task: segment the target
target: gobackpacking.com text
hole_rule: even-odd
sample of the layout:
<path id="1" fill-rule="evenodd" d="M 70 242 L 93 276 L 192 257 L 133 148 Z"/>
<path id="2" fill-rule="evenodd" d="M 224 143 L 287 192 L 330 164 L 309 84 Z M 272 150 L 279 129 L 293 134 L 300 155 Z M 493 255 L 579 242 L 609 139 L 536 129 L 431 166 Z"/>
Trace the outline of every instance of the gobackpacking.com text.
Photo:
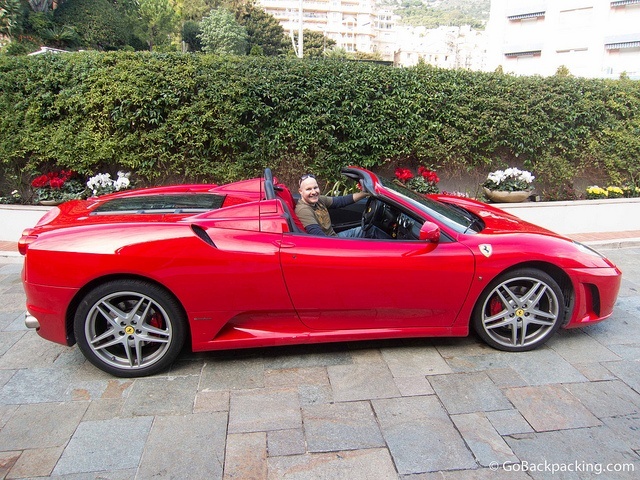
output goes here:
<path id="1" fill-rule="evenodd" d="M 545 461 L 539 462 L 533 462 L 523 461 L 519 463 L 506 463 L 500 464 L 497 462 L 492 462 L 489 467 L 493 471 L 500 469 L 511 472 L 546 472 L 551 474 L 568 472 L 583 473 L 593 473 L 598 475 L 605 473 L 612 473 L 635 472 L 635 465 L 631 463 L 595 463 L 580 461 L 564 463 Z"/>

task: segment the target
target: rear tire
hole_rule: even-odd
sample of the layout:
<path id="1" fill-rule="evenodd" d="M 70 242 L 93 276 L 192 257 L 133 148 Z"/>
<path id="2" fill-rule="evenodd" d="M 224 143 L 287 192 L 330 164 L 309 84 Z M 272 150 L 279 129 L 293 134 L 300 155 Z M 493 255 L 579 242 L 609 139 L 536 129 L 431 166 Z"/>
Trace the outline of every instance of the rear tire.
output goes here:
<path id="1" fill-rule="evenodd" d="M 533 350 L 546 342 L 558 329 L 563 322 L 564 312 L 564 297 L 560 288 L 555 280 L 545 272 L 535 269 L 519 269 L 501 275 L 488 286 L 479 298 L 473 313 L 473 326 L 480 337 L 493 348 L 506 351 L 516 352 Z"/>
<path id="2" fill-rule="evenodd" d="M 175 298 L 159 286 L 143 280 L 114 280 L 96 287 L 85 296 L 80 303 L 74 318 L 74 331 L 76 340 L 80 349 L 84 355 L 93 365 L 106 372 L 119 377 L 137 377 L 155 374 L 165 369 L 175 360 L 185 342 L 186 321 L 183 311 Z"/>

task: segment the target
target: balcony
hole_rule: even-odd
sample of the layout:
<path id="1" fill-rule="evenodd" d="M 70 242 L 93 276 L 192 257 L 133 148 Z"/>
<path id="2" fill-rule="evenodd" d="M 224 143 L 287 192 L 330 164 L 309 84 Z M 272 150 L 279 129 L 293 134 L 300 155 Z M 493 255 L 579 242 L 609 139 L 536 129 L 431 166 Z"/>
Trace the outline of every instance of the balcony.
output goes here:
<path id="1" fill-rule="evenodd" d="M 606 37 L 605 40 L 605 50 L 615 50 L 636 48 L 640 48 L 640 33 L 634 33 L 632 34 L 621 35 Z"/>
<path id="2" fill-rule="evenodd" d="M 506 52 L 505 51 L 504 56 L 507 58 L 515 58 L 532 57 L 541 56 L 541 50 L 526 50 L 528 51 Z"/>
<path id="3" fill-rule="evenodd" d="M 527 5 L 519 5 L 511 9 L 507 16 L 509 21 L 516 21 L 544 18 L 547 8 L 546 2 L 542 1 L 534 2 L 523 2 Z"/>
<path id="4" fill-rule="evenodd" d="M 618 1 L 613 1 L 609 4 L 611 8 L 616 8 L 629 6 L 634 5 L 640 5 L 640 0 L 622 0 Z"/>
<path id="5" fill-rule="evenodd" d="M 525 13 L 521 14 L 511 15 L 507 17 L 509 21 L 517 21 L 533 19 L 542 18 L 545 16 L 545 11 L 540 11 L 542 12 Z"/>
<path id="6" fill-rule="evenodd" d="M 506 46 L 504 49 L 504 57 L 509 58 L 532 57 L 541 55 L 542 48 L 542 44 L 536 43 L 526 43 L 528 44 Z"/>

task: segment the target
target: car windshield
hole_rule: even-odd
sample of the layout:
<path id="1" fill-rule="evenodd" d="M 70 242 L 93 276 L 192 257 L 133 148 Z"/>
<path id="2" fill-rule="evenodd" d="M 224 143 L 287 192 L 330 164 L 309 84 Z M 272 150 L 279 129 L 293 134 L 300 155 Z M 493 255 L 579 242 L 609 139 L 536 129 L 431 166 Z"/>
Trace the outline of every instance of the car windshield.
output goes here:
<path id="1" fill-rule="evenodd" d="M 403 197 L 410 203 L 423 212 L 434 219 L 441 222 L 459 233 L 477 233 L 481 230 L 483 225 L 481 220 L 475 215 L 459 207 L 436 201 L 415 192 L 407 188 L 398 182 L 379 177 L 380 180 L 384 187 Z"/>

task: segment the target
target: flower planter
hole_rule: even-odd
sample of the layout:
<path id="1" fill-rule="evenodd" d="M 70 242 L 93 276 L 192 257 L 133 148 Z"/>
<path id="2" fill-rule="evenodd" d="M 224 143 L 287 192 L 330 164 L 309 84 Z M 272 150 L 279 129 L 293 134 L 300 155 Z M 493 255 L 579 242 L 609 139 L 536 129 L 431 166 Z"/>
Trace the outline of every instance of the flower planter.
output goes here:
<path id="1" fill-rule="evenodd" d="M 41 200 L 39 203 L 44 206 L 55 206 L 59 205 L 64 202 L 61 200 Z"/>
<path id="2" fill-rule="evenodd" d="M 539 202 L 512 203 L 496 204 L 497 208 L 501 209 L 531 223 L 547 228 L 552 231 L 566 235 L 585 233 L 636 231 L 640 231 L 640 198 L 617 198 L 619 199 Z"/>
<path id="3" fill-rule="evenodd" d="M 486 195 L 492 202 L 503 203 L 517 203 L 524 202 L 532 193 L 528 191 L 504 191 L 490 190 L 485 187 L 484 190 Z"/>

